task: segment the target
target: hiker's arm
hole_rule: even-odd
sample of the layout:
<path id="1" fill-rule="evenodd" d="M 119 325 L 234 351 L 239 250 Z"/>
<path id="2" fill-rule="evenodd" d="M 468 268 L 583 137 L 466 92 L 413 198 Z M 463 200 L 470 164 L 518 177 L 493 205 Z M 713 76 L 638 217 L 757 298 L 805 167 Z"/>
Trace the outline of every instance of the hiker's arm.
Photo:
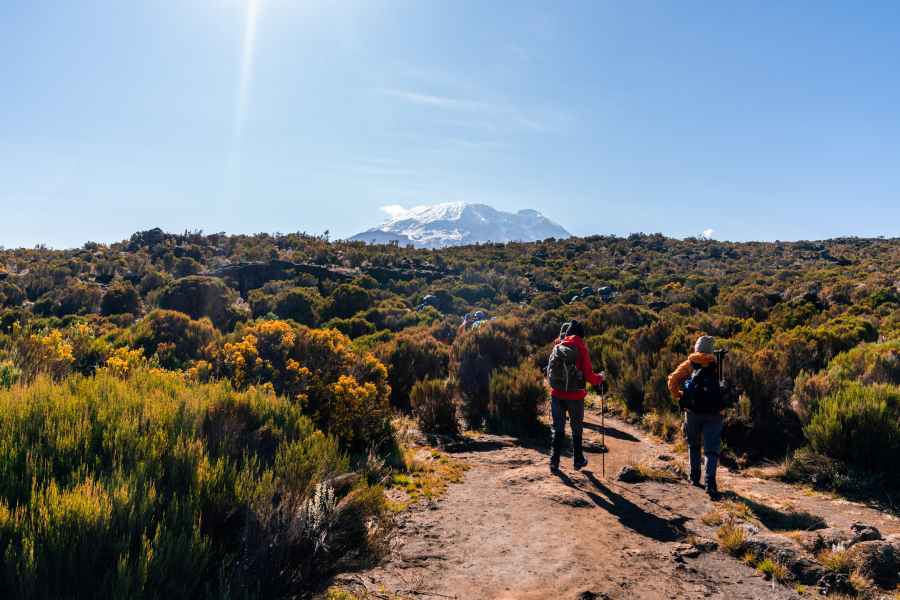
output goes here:
<path id="1" fill-rule="evenodd" d="M 594 386 L 599 387 L 603 381 L 603 376 L 593 372 L 590 356 L 588 352 L 584 352 L 583 355 L 581 368 L 586 381 Z"/>
<path id="2" fill-rule="evenodd" d="M 681 398 L 682 392 L 681 385 L 686 378 L 691 374 L 692 370 L 690 360 L 686 360 L 678 366 L 678 367 L 674 372 L 669 375 L 667 382 L 669 390 L 673 398 L 677 400 Z"/>

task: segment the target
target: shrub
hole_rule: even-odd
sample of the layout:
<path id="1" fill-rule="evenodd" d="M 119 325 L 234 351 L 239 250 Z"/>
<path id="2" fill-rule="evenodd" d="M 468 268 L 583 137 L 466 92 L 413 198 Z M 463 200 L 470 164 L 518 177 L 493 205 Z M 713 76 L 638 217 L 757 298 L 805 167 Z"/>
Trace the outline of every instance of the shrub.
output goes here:
<path id="1" fill-rule="evenodd" d="M 182 312 L 194 319 L 208 317 L 218 329 L 231 329 L 237 321 L 248 316 L 235 307 L 238 296 L 236 292 L 228 287 L 219 279 L 211 277 L 197 276 L 189 276 L 171 282 L 161 290 L 158 300 L 160 308 Z"/>
<path id="2" fill-rule="evenodd" d="M 538 419 L 541 410 L 545 408 L 548 396 L 541 372 L 531 365 L 523 364 L 517 367 L 500 368 L 491 374 L 489 390 L 488 421 L 489 428 L 496 432 L 518 435 L 532 435 L 540 431 L 541 425 Z"/>
<path id="3" fill-rule="evenodd" d="M 745 530 L 739 525 L 733 522 L 727 522 L 720 527 L 717 531 L 717 537 L 722 549 L 733 556 L 739 556 L 745 548 L 747 536 Z"/>
<path id="4" fill-rule="evenodd" d="M 455 402 L 452 389 L 445 380 L 425 379 L 414 384 L 409 395 L 412 410 L 422 431 L 432 433 L 452 435 L 458 433 L 459 427 Z"/>
<path id="5" fill-rule="evenodd" d="M 103 292 L 99 286 L 92 283 L 86 283 L 79 280 L 71 280 L 66 287 L 56 289 L 46 294 L 35 303 L 33 309 L 36 313 L 45 316 L 85 315 L 98 312 Z"/>
<path id="6" fill-rule="evenodd" d="M 131 332 L 131 345 L 142 348 L 147 357 L 157 356 L 161 367 L 172 369 L 185 368 L 191 361 L 201 358 L 207 345 L 217 338 L 218 333 L 208 319 L 194 320 L 184 313 L 168 310 L 154 310 L 135 325 Z"/>
<path id="7" fill-rule="evenodd" d="M 124 380 L 102 371 L 90 379 L 75 375 L 57 386 L 42 378 L 27 386 L 0 392 L 0 552 L 5 558 L 0 584 L 4 597 L 194 597 L 199 598 L 296 596 L 316 585 L 340 561 L 371 549 L 384 507 L 379 489 L 361 485 L 349 493 L 335 491 L 327 481 L 348 469 L 335 441 L 315 429 L 294 404 L 258 389 L 237 393 L 224 384 L 207 385 L 189 384 L 176 374 L 140 370 Z"/>
<path id="8" fill-rule="evenodd" d="M 374 325 L 361 317 L 355 316 L 348 319 L 338 318 L 334 318 L 323 324 L 323 328 L 329 328 L 338 330 L 343 334 L 352 339 L 375 333 L 376 329 Z"/>
<path id="9" fill-rule="evenodd" d="M 525 327 L 520 320 L 512 318 L 490 321 L 485 325 L 471 330 L 457 337 L 451 348 L 450 363 L 450 376 L 453 383 L 459 390 L 462 401 L 463 415 L 470 427 L 477 428 L 483 424 L 486 417 L 490 392 L 490 376 L 496 368 L 516 366 L 528 352 Z"/>
<path id="10" fill-rule="evenodd" d="M 140 314 L 141 302 L 140 296 L 134 286 L 129 282 L 120 281 L 111 285 L 103 296 L 100 306 L 100 313 L 105 316 L 119 314 Z"/>
<path id="11" fill-rule="evenodd" d="M 818 410 L 804 430 L 811 447 L 816 451 L 863 469 L 896 475 L 895 463 L 900 453 L 900 387 L 887 385 L 866 386 L 856 383 L 851 383 L 821 400 Z"/>
<path id="12" fill-rule="evenodd" d="M 246 325 L 225 339 L 214 351 L 209 373 L 228 378 L 237 389 L 245 389 L 251 386 L 271 385 L 277 393 L 290 397 L 310 415 L 321 429 L 336 436 L 348 450 L 362 452 L 390 441 L 389 408 L 390 389 L 387 383 L 387 368 L 371 354 L 356 352 L 349 339 L 338 331 L 329 329 L 312 329 L 285 321 L 261 320 Z M 203 365 L 198 365 L 192 373 L 201 375 Z"/>
<path id="13" fill-rule="evenodd" d="M 371 303 L 370 293 L 366 290 L 358 286 L 350 284 L 340 284 L 329 296 L 325 311 L 328 317 L 348 318 L 369 307 Z"/>
<path id="14" fill-rule="evenodd" d="M 441 379 L 447 376 L 449 357 L 449 348 L 427 333 L 421 332 L 412 332 L 399 335 L 379 348 L 377 352 L 378 357 L 388 368 L 388 381 L 391 387 L 391 401 L 394 406 L 405 411 L 410 411 L 410 392 L 417 381 L 428 379 Z"/>
<path id="15" fill-rule="evenodd" d="M 19 286 L 9 281 L 4 281 L 0 280 L 0 307 L 13 307 L 21 305 L 26 300 L 26 294 Z"/>
<path id="16" fill-rule="evenodd" d="M 323 300 L 316 290 L 312 288 L 301 288 L 297 287 L 284 290 L 275 295 L 272 310 L 279 318 L 293 320 L 298 323 L 309 326 L 316 326 L 319 321 Z"/>

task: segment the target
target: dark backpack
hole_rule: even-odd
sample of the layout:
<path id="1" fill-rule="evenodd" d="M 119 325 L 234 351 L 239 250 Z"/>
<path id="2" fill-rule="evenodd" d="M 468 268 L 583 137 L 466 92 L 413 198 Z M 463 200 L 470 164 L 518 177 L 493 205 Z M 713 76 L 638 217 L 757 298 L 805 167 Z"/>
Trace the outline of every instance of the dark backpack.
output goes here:
<path id="1" fill-rule="evenodd" d="M 699 413 L 716 413 L 724 409 L 723 397 L 719 382 L 717 365 L 713 363 L 705 367 L 692 362 L 694 369 L 692 375 L 684 381 L 682 388 L 683 392 L 679 404 L 680 408 Z"/>
<path id="2" fill-rule="evenodd" d="M 583 374 L 577 366 L 580 356 L 578 349 L 561 343 L 555 346 L 550 356 L 547 368 L 547 375 L 552 388 L 561 391 L 579 391 L 585 389 L 585 379 Z"/>

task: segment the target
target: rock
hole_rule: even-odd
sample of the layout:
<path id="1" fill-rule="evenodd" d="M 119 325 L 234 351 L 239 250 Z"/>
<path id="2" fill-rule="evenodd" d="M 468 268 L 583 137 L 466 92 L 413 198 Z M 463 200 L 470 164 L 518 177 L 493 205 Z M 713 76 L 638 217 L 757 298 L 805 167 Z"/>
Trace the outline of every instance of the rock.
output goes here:
<path id="1" fill-rule="evenodd" d="M 764 556 L 782 564 L 788 569 L 799 582 L 805 585 L 814 585 L 825 575 L 825 569 L 806 555 L 787 538 L 773 534 L 760 534 L 753 535 L 746 541 L 746 549 L 753 552 L 758 556 Z"/>
<path id="2" fill-rule="evenodd" d="M 881 540 L 882 538 L 880 531 L 873 526 L 860 522 L 855 522 L 849 527 L 853 535 L 853 543 L 857 543 L 867 541 Z"/>
<path id="3" fill-rule="evenodd" d="M 891 544 L 882 540 L 872 540 L 857 543 L 848 550 L 849 557 L 858 573 L 863 576 L 870 579 L 880 586 L 892 589 L 898 581 L 898 559 Z"/>
<path id="4" fill-rule="evenodd" d="M 850 582 L 848 576 L 842 573 L 828 572 L 820 578 L 816 585 L 818 590 L 821 595 L 826 596 L 834 594 L 844 594 L 849 595 L 854 593 L 854 588 Z"/>
<path id="5" fill-rule="evenodd" d="M 696 558 L 700 556 L 701 550 L 695 546 L 688 544 L 677 544 L 672 551 L 673 558 L 677 561 L 683 560 L 685 558 Z"/>
<path id="6" fill-rule="evenodd" d="M 638 483 L 644 480 L 643 476 L 641 474 L 635 467 L 628 465 L 622 467 L 617 476 L 618 480 L 625 483 Z"/>
<path id="7" fill-rule="evenodd" d="M 819 530 L 802 532 L 797 539 L 798 543 L 806 550 L 812 554 L 816 554 L 820 551 L 837 547 L 842 547 L 846 548 L 850 546 L 854 543 L 853 535 L 849 532 L 845 530 L 836 528 L 826 528 Z"/>
<path id="8" fill-rule="evenodd" d="M 586 590 L 576 595 L 576 600 L 611 600 L 607 593 L 601 592 L 597 592 Z"/>
<path id="9" fill-rule="evenodd" d="M 891 534 L 886 537 L 885 540 L 887 543 L 891 545 L 894 551 L 895 558 L 900 559 L 900 534 Z"/>

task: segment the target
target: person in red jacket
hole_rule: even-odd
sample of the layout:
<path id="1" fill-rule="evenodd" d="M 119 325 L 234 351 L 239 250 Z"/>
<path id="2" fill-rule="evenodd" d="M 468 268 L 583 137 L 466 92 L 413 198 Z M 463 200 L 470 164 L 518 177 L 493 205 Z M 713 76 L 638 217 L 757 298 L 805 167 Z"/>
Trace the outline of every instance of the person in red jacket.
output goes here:
<path id="1" fill-rule="evenodd" d="M 566 329 L 564 325 L 557 345 L 564 345 L 577 351 L 577 357 L 574 361 L 574 366 L 580 374 L 571 384 L 554 386 L 552 376 L 551 381 L 552 451 L 550 461 L 551 472 L 558 471 L 561 453 L 565 438 L 565 426 L 566 414 L 569 415 L 573 443 L 574 469 L 579 470 L 588 464 L 583 454 L 582 441 L 584 402 L 587 393 L 586 382 L 599 387 L 604 380 L 603 373 L 594 373 L 588 349 L 584 341 L 584 326 L 579 322 L 573 319 Z M 553 358 L 547 373 L 552 369 Z"/>

